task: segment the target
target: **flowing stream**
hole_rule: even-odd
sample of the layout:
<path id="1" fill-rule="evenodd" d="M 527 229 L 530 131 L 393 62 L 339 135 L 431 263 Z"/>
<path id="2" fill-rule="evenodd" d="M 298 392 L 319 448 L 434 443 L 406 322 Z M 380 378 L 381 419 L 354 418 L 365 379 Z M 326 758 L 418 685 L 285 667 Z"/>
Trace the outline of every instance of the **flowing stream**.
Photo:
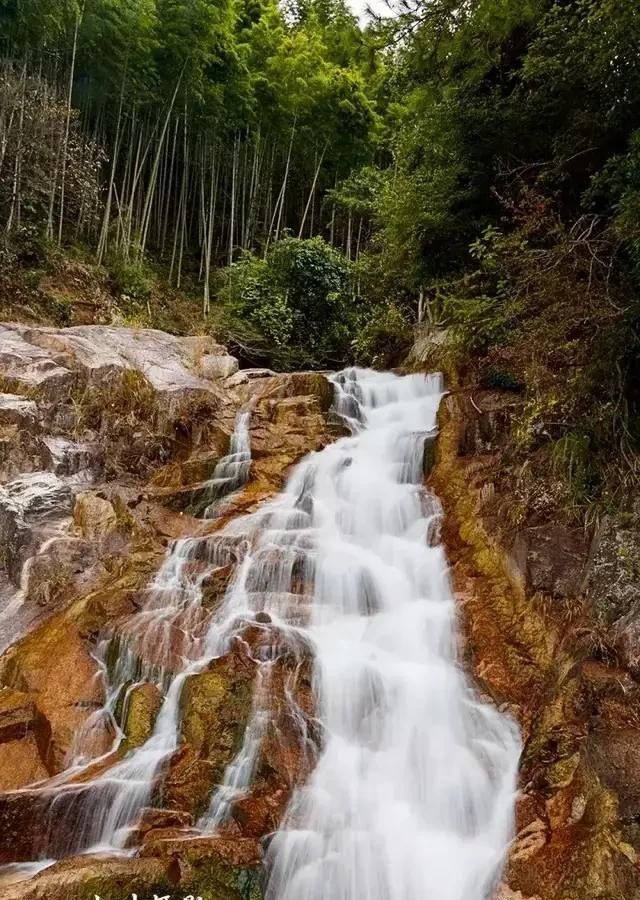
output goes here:
<path id="1" fill-rule="evenodd" d="M 437 412 L 443 391 L 440 376 L 399 376 L 352 368 L 334 376 L 335 411 L 351 433 L 298 464 L 282 493 L 253 513 L 238 517 L 210 536 L 177 541 L 151 586 L 142 609 L 100 648 L 108 700 L 77 740 L 67 772 L 73 774 L 96 762 L 91 732 L 106 716 L 114 722 L 114 750 L 123 735 L 115 725 L 114 708 L 136 685 L 149 680 L 161 688 L 165 699 L 150 739 L 115 765 L 79 787 L 60 776 L 52 782 L 51 831 L 56 829 L 56 805 L 67 792 L 78 791 L 78 803 L 64 806 L 75 822 L 73 846 L 57 846 L 50 840 L 42 856 L 60 856 L 93 849 L 124 852 L 130 832 L 180 739 L 180 696 L 185 679 L 228 650 L 230 640 L 249 622 L 267 622 L 285 636 L 288 652 L 311 647 L 314 664 L 313 684 L 322 738 L 311 777 L 296 789 L 282 826 L 268 845 L 266 900 L 488 900 L 496 884 L 511 835 L 519 737 L 513 721 L 476 696 L 457 660 L 455 607 L 445 555 L 438 543 L 439 504 L 423 487 L 424 444 L 435 437 Z M 262 738 L 270 720 L 269 688 L 274 659 L 268 652 L 259 661 L 253 711 L 241 748 L 197 825 L 202 832 L 214 832 L 227 820 L 233 801 L 251 787 Z M 222 495 L 246 481 L 250 460 L 248 417 L 240 414 L 230 454 L 214 474 L 208 516 L 215 516 Z M 234 576 L 219 607 L 212 614 L 203 609 L 203 580 L 231 561 L 237 563 Z"/>
<path id="2" fill-rule="evenodd" d="M 495 886 L 511 834 L 519 739 L 513 722 L 477 699 L 456 659 L 455 607 L 444 552 L 436 542 L 439 505 L 422 487 L 425 440 L 434 435 L 442 388 L 440 377 L 406 376 L 352 370 L 336 376 L 337 410 L 349 423 L 353 433 L 302 464 L 294 480 L 308 485 L 315 550 L 315 585 L 309 636 L 316 654 L 315 686 L 325 737 L 323 750 L 309 782 L 297 790 L 284 824 L 270 845 L 267 900 L 486 900 Z"/>

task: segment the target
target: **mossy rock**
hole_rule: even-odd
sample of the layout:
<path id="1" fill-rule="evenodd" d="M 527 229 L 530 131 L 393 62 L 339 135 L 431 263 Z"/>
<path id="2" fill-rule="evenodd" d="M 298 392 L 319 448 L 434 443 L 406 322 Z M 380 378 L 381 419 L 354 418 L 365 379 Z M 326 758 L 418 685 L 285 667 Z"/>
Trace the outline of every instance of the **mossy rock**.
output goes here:
<path id="1" fill-rule="evenodd" d="M 187 811 L 197 817 L 205 810 L 215 786 L 222 781 L 226 767 L 230 764 L 241 747 L 246 725 L 251 712 L 254 669 L 247 665 L 240 664 L 234 655 L 230 654 L 213 662 L 211 670 L 191 676 L 186 680 L 181 699 L 181 748 L 174 758 L 162 788 L 162 805 Z"/>
<path id="2" fill-rule="evenodd" d="M 423 469 L 425 477 L 429 475 L 436 463 L 437 459 L 437 440 L 435 436 L 430 436 L 425 439 L 423 462 Z"/>
<path id="3" fill-rule="evenodd" d="M 156 685 L 150 683 L 138 684 L 130 690 L 124 703 L 123 716 L 123 729 L 125 736 L 125 745 L 126 749 L 142 746 L 152 734 L 156 719 L 162 704 L 162 697 Z"/>
<path id="4" fill-rule="evenodd" d="M 303 395 L 313 395 L 318 399 L 322 412 L 327 412 L 332 405 L 334 400 L 334 389 L 332 384 L 328 380 L 326 376 L 318 372 L 302 372 L 300 373 L 294 373 L 290 376 L 296 393 Z"/>
<path id="5" fill-rule="evenodd" d="M 214 763 L 222 756 L 226 760 L 229 749 L 239 745 L 251 707 L 252 697 L 252 677 L 241 676 L 225 671 L 224 660 L 215 660 L 216 669 L 192 676 L 186 680 L 181 699 L 182 717 L 181 731 L 183 739 Z"/>

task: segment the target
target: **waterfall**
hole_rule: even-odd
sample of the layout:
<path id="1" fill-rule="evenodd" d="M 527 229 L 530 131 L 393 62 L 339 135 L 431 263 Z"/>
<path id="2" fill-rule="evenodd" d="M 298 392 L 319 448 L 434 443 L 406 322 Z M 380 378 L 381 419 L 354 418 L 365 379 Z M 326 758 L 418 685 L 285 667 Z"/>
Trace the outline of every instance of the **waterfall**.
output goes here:
<path id="1" fill-rule="evenodd" d="M 424 441 L 434 432 L 442 388 L 439 377 L 406 376 L 352 370 L 335 376 L 336 410 L 349 423 L 352 433 L 301 465 L 293 480 L 293 490 L 301 489 L 314 535 L 314 587 L 311 619 L 305 634 L 314 648 L 317 710 L 324 729 L 324 746 L 310 779 L 296 790 L 284 823 L 269 846 L 267 900 L 487 900 L 495 886 L 511 834 L 519 739 L 515 725 L 491 706 L 478 701 L 456 659 L 455 608 L 444 550 L 433 541 L 438 504 L 422 487 Z"/>
<path id="2" fill-rule="evenodd" d="M 175 542 L 141 609 L 101 644 L 102 676 L 108 686 L 106 707 L 94 715 L 113 720 L 114 751 L 122 735 L 113 718 L 118 696 L 145 681 L 155 682 L 165 697 L 151 737 L 118 762 L 80 785 L 52 779 L 51 827 L 55 830 L 57 799 L 78 790 L 78 803 L 64 806 L 75 822 L 73 846 L 43 848 L 43 857 L 96 849 L 123 852 L 131 830 L 162 778 L 167 762 L 180 743 L 180 699 L 185 680 L 225 653 L 249 621 L 265 631 L 267 641 L 256 654 L 257 674 L 252 713 L 240 749 L 197 824 L 199 831 L 210 834 L 226 826 L 236 800 L 252 787 L 263 738 L 271 720 L 271 680 L 279 654 L 312 659 L 319 741 L 308 740 L 310 777 L 296 788 L 281 826 L 270 842 L 267 857 L 266 900 L 488 900 L 498 879 L 511 833 L 520 738 L 513 721 L 476 696 L 457 659 L 455 605 L 444 551 L 438 543 L 439 504 L 423 486 L 424 447 L 436 434 L 436 417 L 443 390 L 440 376 L 403 376 L 353 368 L 331 377 L 335 388 L 334 410 L 351 433 L 303 460 L 291 474 L 284 490 L 256 511 L 233 519 L 214 534 Z M 232 450 L 212 479 L 225 481 L 224 491 L 212 493 L 211 515 L 220 497 L 246 480 L 250 458 L 248 419 L 239 416 Z M 232 561 L 236 572 L 214 612 L 203 610 L 203 579 Z M 91 763 L 90 740 L 95 723 L 90 719 L 69 760 L 69 779 Z M 305 723 L 291 689 L 286 698 L 304 736 Z"/>
<path id="3" fill-rule="evenodd" d="M 250 411 L 244 410 L 238 414 L 233 435 L 230 444 L 230 452 L 217 464 L 212 477 L 206 486 L 209 501 L 204 513 L 204 518 L 212 518 L 221 513 L 224 507 L 223 499 L 243 486 L 248 479 L 251 462 L 251 452 L 249 426 L 250 422 Z"/>

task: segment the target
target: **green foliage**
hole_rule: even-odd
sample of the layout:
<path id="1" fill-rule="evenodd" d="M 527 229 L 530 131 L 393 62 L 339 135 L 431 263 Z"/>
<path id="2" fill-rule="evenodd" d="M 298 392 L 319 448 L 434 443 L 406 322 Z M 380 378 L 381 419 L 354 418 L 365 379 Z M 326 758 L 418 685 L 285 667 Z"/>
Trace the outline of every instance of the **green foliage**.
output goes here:
<path id="1" fill-rule="evenodd" d="M 116 256 L 110 261 L 109 272 L 114 291 L 118 294 L 136 301 L 145 300 L 150 294 L 154 285 L 154 279 L 150 270 L 143 262 L 128 260 L 120 256 Z"/>
<path id="2" fill-rule="evenodd" d="M 445 319 L 450 327 L 453 340 L 461 350 L 470 353 L 483 353 L 492 345 L 501 343 L 505 336 L 509 322 L 509 316 L 505 310 L 502 298 L 482 295 L 469 297 L 463 296 L 450 296 L 445 298 L 443 307 Z"/>
<path id="3" fill-rule="evenodd" d="M 244 352 L 269 361 L 277 366 L 301 367 L 339 363 L 348 359 L 352 334 L 358 317 L 358 307 L 353 300 L 350 267 L 344 257 L 319 238 L 304 240 L 288 238 L 273 245 L 263 259 L 247 253 L 221 276 L 224 282 L 219 295 L 223 308 L 223 323 L 230 337 Z"/>
<path id="4" fill-rule="evenodd" d="M 497 390 L 518 393 L 522 392 L 525 387 L 524 383 L 511 372 L 490 366 L 481 379 L 482 386 L 490 390 Z"/>
<path id="5" fill-rule="evenodd" d="M 585 201 L 595 209 L 608 208 L 613 212 L 612 227 L 616 236 L 622 243 L 627 255 L 636 284 L 640 287 L 640 127 L 631 133 L 627 153 L 613 155 L 592 180 L 591 184 L 585 195 Z"/>
<path id="6" fill-rule="evenodd" d="M 398 364 L 410 349 L 413 336 L 413 331 L 405 315 L 397 305 L 390 303 L 373 308 L 366 317 L 365 322 L 359 330 L 354 345 L 356 363 L 361 365 L 387 368 Z"/>
<path id="7" fill-rule="evenodd" d="M 554 471 L 560 474 L 567 485 L 571 499 L 577 505 L 591 501 L 598 486 L 598 475 L 593 465 L 593 445 L 592 436 L 583 432 L 569 432 L 553 444 L 551 454 Z"/>

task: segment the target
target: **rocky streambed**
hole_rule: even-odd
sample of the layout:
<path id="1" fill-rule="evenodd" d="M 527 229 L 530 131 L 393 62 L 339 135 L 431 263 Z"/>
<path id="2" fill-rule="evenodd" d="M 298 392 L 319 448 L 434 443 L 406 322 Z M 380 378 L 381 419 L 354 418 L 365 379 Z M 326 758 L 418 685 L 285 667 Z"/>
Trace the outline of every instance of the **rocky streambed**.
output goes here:
<path id="1" fill-rule="evenodd" d="M 90 783 L 94 784 L 151 736 L 162 704 L 159 688 L 139 674 L 153 669 L 158 685 L 182 668 L 223 598 L 242 556 L 215 557 L 209 552 L 229 522 L 255 511 L 278 491 L 293 463 L 336 438 L 339 428 L 329 414 L 334 389 L 322 374 L 245 370 L 209 337 L 174 337 L 157 331 L 97 326 L 55 329 L 3 324 L 0 328 L 0 865 L 0 899 L 76 900 L 197 894 L 212 900 L 258 900 L 265 838 L 279 826 L 295 785 L 308 775 L 317 741 L 310 660 L 303 653 L 283 655 L 270 677 L 271 726 L 257 740 L 253 781 L 215 837 L 198 836 L 194 827 L 207 810 L 208 799 L 242 746 L 256 688 L 256 659 L 267 658 L 277 638 L 267 618 L 241 624 L 239 638 L 204 670 L 188 674 L 181 691 L 179 740 L 162 778 L 152 789 L 121 856 L 91 852 L 79 841 Z M 502 900 L 627 900 L 640 896 L 639 725 L 636 547 L 634 522 L 621 527 L 605 520 L 595 535 L 542 521 L 506 527 L 502 449 L 514 399 L 507 394 L 459 390 L 444 401 L 438 445 L 429 455 L 430 481 L 444 506 L 443 539 L 451 561 L 468 665 L 485 695 L 518 720 L 524 740 L 516 814 L 516 836 L 498 896 Z M 203 592 L 195 619 L 172 615 L 163 633 L 138 627 L 174 547 L 193 539 L 179 565 Z M 114 666 L 124 642 L 135 659 L 123 690 L 110 696 Z M 238 468 L 238 416 L 246 412 L 251 464 Z M 305 609 L 305 572 L 291 569 L 292 602 Z M 39 872 L 32 861 L 63 858 Z"/>
<path id="2" fill-rule="evenodd" d="M 254 791 L 241 803 L 229 834 L 195 840 L 190 830 L 238 748 L 250 709 L 255 666 L 250 659 L 265 633 L 248 625 L 243 640 L 206 670 L 192 676 L 182 691 L 180 745 L 173 756 L 161 790 L 144 808 L 131 843 L 139 847 L 135 858 L 70 857 L 39 874 L 25 862 L 56 856 L 73 857 L 84 815 L 85 786 L 150 737 L 161 704 L 157 686 L 133 677 L 109 708 L 109 639 L 131 632 L 129 625 L 148 601 L 149 587 L 174 543 L 185 536 L 205 539 L 237 514 L 250 512 L 279 488 L 288 468 L 307 452 L 321 448 L 332 436 L 327 416 L 334 392 L 325 378 L 315 372 L 280 376 L 265 370 L 238 371 L 237 362 L 209 338 L 179 338 L 156 331 L 90 326 L 60 330 L 0 325 L 0 648 L 0 852 L 2 897 L 106 898 L 182 889 L 231 900 L 251 895 L 262 851 L 258 839 L 276 827 L 294 783 L 302 776 L 296 723 L 275 714 L 278 731 L 264 740 Z M 240 410 L 249 410 L 251 463 L 243 478 L 230 480 L 225 492 L 224 473 L 234 469 L 233 438 Z M 203 622 L 220 602 L 234 567 L 231 561 L 208 568 L 201 614 Z M 204 624 L 173 621 L 169 629 L 166 661 L 186 653 Z M 310 709 L 309 674 L 303 666 L 298 676 L 300 703 Z M 137 663 L 138 668 L 153 667 L 157 648 L 148 640 Z M 203 518 L 203 510 L 229 492 L 215 518 Z M 285 664 L 273 683 L 274 703 L 286 684 Z M 196 552 L 188 564 L 194 573 L 208 562 Z"/>

